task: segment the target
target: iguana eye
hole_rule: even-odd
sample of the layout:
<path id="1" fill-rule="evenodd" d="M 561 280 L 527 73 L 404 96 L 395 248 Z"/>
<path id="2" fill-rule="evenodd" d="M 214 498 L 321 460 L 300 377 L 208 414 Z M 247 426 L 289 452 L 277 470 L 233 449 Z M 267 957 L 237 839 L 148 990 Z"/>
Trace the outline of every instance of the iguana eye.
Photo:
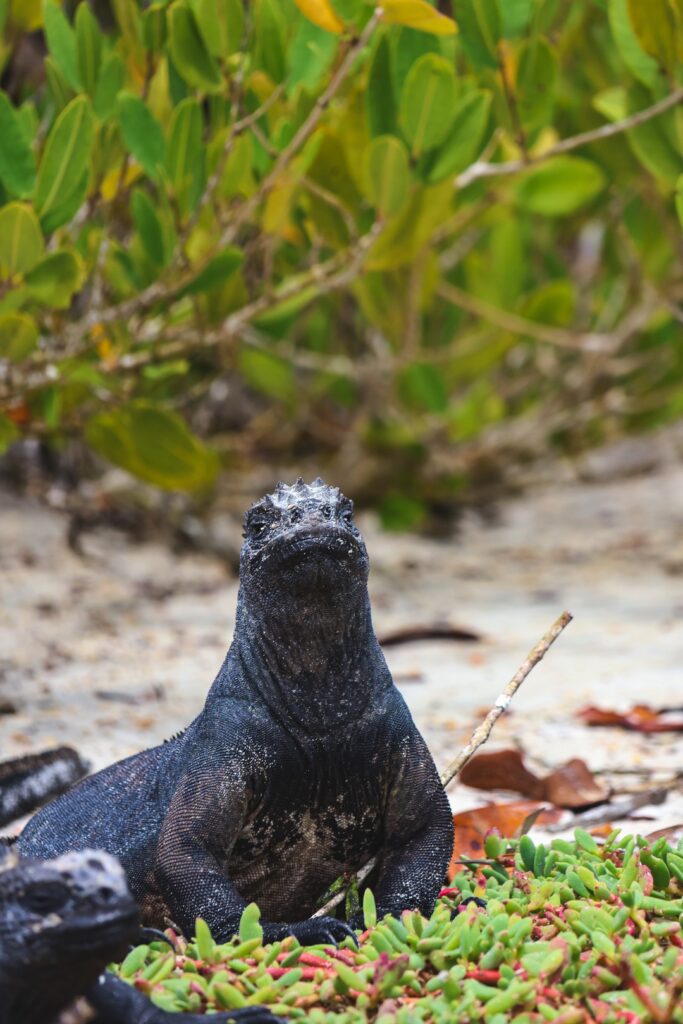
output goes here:
<path id="1" fill-rule="evenodd" d="M 70 897 L 70 889 L 59 881 L 38 883 L 31 886 L 24 894 L 22 901 L 23 905 L 30 911 L 39 914 L 48 914 L 58 910 L 66 904 Z"/>
<path id="2" fill-rule="evenodd" d="M 353 524 L 353 513 L 351 509 L 345 509 L 341 514 L 341 518 L 344 523 L 349 526 Z"/>
<path id="3" fill-rule="evenodd" d="M 260 521 L 262 522 L 256 522 L 250 525 L 250 532 L 252 536 L 257 539 L 261 538 L 265 533 L 267 529 L 267 523 Z"/>

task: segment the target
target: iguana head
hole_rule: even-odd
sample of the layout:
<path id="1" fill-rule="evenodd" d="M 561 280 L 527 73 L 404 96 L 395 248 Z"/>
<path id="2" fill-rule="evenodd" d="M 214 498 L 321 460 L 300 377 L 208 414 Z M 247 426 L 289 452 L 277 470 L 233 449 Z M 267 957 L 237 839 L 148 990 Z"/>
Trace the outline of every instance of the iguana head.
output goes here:
<path id="1" fill-rule="evenodd" d="M 18 858 L 13 849 L 0 847 L 0 991 L 10 1016 L 0 1018 L 29 1024 L 33 1021 L 52 1021 L 57 1013 L 85 991 L 109 962 L 125 954 L 128 944 L 138 934 L 138 910 L 128 889 L 122 868 L 115 858 L 101 851 L 87 850 L 69 853 L 53 860 L 43 861 Z"/>
<path id="2" fill-rule="evenodd" d="M 365 592 L 368 574 L 368 558 L 365 546 L 353 519 L 353 503 L 336 488 L 329 487 L 319 478 L 307 485 L 300 477 L 292 486 L 279 482 L 275 491 L 256 502 L 246 513 L 244 527 L 244 542 L 241 555 L 240 576 L 242 586 L 248 594 L 258 593 L 261 599 L 317 593 L 334 594 L 343 600 Z"/>

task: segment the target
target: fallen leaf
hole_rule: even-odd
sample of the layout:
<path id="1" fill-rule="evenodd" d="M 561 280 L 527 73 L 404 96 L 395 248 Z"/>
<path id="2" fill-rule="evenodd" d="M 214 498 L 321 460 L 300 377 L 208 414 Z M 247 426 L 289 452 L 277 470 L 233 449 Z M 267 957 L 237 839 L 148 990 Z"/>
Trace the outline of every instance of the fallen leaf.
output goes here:
<path id="1" fill-rule="evenodd" d="M 587 765 L 582 759 L 574 758 L 562 765 L 543 780 L 545 798 L 557 806 L 570 809 L 585 808 L 607 801 L 611 790 L 606 784 L 594 778 Z"/>
<path id="2" fill-rule="evenodd" d="M 666 838 L 669 845 L 674 846 L 683 838 L 683 822 L 679 824 L 660 829 L 647 834 L 645 838 L 649 841 L 653 842 L 660 838 Z"/>
<path id="3" fill-rule="evenodd" d="M 647 705 L 635 705 L 627 712 L 621 713 L 592 706 L 583 707 L 576 715 L 588 726 L 616 726 L 626 729 L 648 733 L 654 733 L 670 731 L 683 731 L 683 717 L 680 713 L 665 710 L 659 711 Z"/>
<path id="4" fill-rule="evenodd" d="M 528 770 L 524 765 L 521 754 L 515 749 L 505 749 L 498 751 L 476 755 L 464 766 L 459 775 L 459 781 L 468 786 L 484 790 L 511 790 L 540 801 L 547 796 L 543 781 Z"/>
<path id="5" fill-rule="evenodd" d="M 546 807 L 541 803 L 530 801 L 515 801 L 505 804 L 488 804 L 475 809 L 459 813 L 453 816 L 455 829 L 453 855 L 448 870 L 448 877 L 450 881 L 460 868 L 460 858 L 477 859 L 486 857 L 483 845 L 486 836 L 494 827 L 504 837 L 513 837 L 530 814 L 540 808 L 542 812 L 537 819 L 539 824 L 549 824 L 558 822 L 564 813 L 559 809 Z"/>

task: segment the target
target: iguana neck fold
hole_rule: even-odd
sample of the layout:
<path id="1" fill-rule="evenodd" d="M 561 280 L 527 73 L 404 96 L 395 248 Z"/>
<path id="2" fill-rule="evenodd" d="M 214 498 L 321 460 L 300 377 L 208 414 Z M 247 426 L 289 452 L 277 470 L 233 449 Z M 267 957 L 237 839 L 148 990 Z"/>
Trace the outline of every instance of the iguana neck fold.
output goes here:
<path id="1" fill-rule="evenodd" d="M 264 704 L 277 719 L 286 719 L 288 725 L 310 735 L 329 732 L 359 717 L 378 692 L 378 662 L 383 665 L 383 657 L 374 633 L 368 595 L 365 591 L 342 603 L 337 594 L 315 592 L 287 605 L 271 604 L 266 616 L 262 607 L 252 608 L 241 594 L 239 598 L 234 640 L 222 669 L 209 695 L 209 702 L 224 696 L 251 696 Z"/>

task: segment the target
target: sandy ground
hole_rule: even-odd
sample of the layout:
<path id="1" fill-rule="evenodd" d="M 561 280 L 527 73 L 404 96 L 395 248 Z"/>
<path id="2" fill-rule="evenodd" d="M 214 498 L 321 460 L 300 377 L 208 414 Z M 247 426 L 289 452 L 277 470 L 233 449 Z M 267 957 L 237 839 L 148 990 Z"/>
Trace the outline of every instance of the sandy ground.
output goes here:
<path id="1" fill-rule="evenodd" d="M 472 516 L 453 540 L 442 542 L 383 534 L 370 516 L 361 522 L 372 558 L 371 590 L 377 631 L 445 621 L 470 627 L 483 637 L 478 643 L 422 642 L 389 649 L 386 657 L 440 768 L 453 757 L 531 647 L 564 608 L 576 617 L 542 664 L 531 674 L 492 736 L 488 749 L 516 744 L 537 770 L 548 771 L 570 757 L 582 756 L 594 771 L 609 772 L 622 789 L 645 788 L 683 768 L 683 733 L 651 736 L 581 726 L 574 713 L 587 702 L 622 711 L 638 701 L 658 706 L 683 706 L 683 467 L 670 466 L 651 475 L 609 483 L 555 486 L 515 500 L 501 509 L 499 522 L 491 527 Z M 231 637 L 237 584 L 215 560 L 195 555 L 177 557 L 159 544 L 135 545 L 112 531 L 87 536 L 83 559 L 69 551 L 64 540 L 65 522 L 58 513 L 0 491 L 0 701 L 12 704 L 16 713 L 0 715 L 0 758 L 62 742 L 73 743 L 97 768 L 180 730 L 198 711 Z M 660 807 L 645 807 L 627 827 L 642 833 L 683 822 L 683 793 L 679 787 Z M 477 806 L 487 797 L 457 784 L 449 792 L 455 809 Z"/>

